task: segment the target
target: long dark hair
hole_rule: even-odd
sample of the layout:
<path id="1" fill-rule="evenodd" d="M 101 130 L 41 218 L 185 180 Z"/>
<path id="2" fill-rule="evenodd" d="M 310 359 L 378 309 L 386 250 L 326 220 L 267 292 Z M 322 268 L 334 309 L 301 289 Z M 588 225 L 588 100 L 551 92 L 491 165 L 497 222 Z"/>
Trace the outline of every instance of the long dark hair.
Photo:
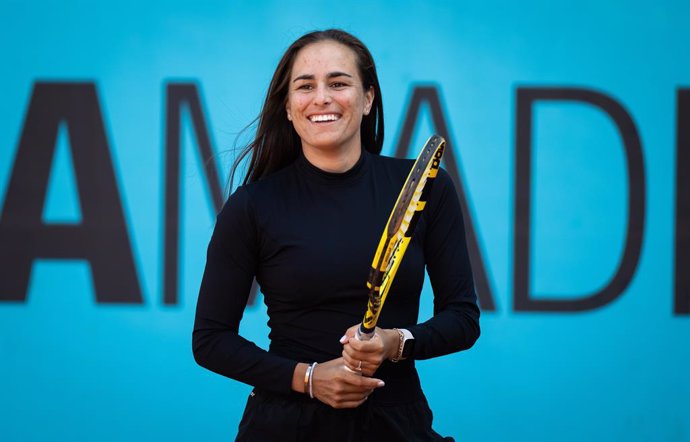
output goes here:
<path id="1" fill-rule="evenodd" d="M 287 120 L 285 108 L 287 101 L 289 82 L 293 64 L 298 52 L 309 44 L 329 40 L 343 44 L 355 53 L 356 61 L 365 91 L 374 87 L 374 99 L 370 114 L 363 116 L 360 128 L 362 146 L 371 153 L 379 154 L 382 148 L 384 133 L 384 125 L 382 97 L 374 60 L 366 46 L 356 37 L 344 31 L 335 28 L 322 31 L 315 31 L 304 35 L 295 41 L 286 51 L 279 62 L 272 79 L 261 111 L 256 120 L 258 125 L 254 139 L 243 149 L 233 164 L 230 179 L 230 188 L 238 167 L 244 158 L 252 154 L 243 183 L 244 184 L 256 181 L 292 163 L 298 156 L 301 149 L 301 141 L 291 122 Z"/>

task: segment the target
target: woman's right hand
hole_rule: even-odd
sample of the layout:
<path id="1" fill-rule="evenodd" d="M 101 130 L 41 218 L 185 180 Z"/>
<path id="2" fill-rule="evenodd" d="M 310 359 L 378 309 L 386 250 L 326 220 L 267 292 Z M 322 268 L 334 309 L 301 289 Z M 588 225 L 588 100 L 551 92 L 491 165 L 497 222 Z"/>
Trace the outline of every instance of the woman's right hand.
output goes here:
<path id="1" fill-rule="evenodd" d="M 334 408 L 355 408 L 362 404 L 374 390 L 385 385 L 382 380 L 363 376 L 359 373 L 355 373 L 346 368 L 343 357 L 326 362 L 318 364 L 315 368 L 312 374 L 312 390 L 314 397 L 330 406 Z"/>

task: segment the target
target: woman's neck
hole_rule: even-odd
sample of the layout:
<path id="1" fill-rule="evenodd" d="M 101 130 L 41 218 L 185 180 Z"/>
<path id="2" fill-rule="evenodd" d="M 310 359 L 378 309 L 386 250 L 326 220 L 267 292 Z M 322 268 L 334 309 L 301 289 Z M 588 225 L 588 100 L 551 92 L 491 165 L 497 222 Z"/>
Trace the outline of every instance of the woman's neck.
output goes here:
<path id="1" fill-rule="evenodd" d="M 302 150 L 306 159 L 313 165 L 326 172 L 335 173 L 342 173 L 351 169 L 357 162 L 361 155 L 361 147 L 353 149 L 328 151 L 330 150 L 315 149 L 303 146 Z"/>

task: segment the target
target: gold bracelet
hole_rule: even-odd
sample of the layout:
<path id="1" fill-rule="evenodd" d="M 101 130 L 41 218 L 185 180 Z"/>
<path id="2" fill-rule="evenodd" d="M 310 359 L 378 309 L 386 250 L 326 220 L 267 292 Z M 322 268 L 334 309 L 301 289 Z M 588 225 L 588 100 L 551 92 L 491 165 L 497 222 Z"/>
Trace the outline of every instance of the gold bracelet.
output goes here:
<path id="1" fill-rule="evenodd" d="M 397 353 L 395 357 L 390 360 L 393 362 L 398 362 L 402 357 L 404 346 L 404 335 L 402 331 L 396 328 L 393 329 L 398 332 L 399 336 L 399 345 Z"/>
<path id="2" fill-rule="evenodd" d="M 309 389 L 309 381 L 311 374 L 312 369 L 312 365 L 308 365 L 306 371 L 305 370 L 304 383 L 304 393 L 308 395 Z"/>

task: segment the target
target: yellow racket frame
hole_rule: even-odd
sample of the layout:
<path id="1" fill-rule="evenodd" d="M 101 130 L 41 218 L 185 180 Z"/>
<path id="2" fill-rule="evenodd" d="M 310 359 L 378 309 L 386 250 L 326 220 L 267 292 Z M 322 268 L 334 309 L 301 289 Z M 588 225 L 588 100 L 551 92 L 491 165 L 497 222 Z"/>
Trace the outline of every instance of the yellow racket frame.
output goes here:
<path id="1" fill-rule="evenodd" d="M 369 291 L 369 299 L 365 316 L 358 330 L 358 337 L 365 340 L 373 336 L 381 310 L 401 262 L 414 232 L 418 219 L 426 205 L 426 200 L 430 187 L 438 173 L 446 142 L 443 138 L 437 135 L 433 135 L 428 139 L 413 166 L 396 201 L 378 245 L 373 261 L 367 284 Z"/>

